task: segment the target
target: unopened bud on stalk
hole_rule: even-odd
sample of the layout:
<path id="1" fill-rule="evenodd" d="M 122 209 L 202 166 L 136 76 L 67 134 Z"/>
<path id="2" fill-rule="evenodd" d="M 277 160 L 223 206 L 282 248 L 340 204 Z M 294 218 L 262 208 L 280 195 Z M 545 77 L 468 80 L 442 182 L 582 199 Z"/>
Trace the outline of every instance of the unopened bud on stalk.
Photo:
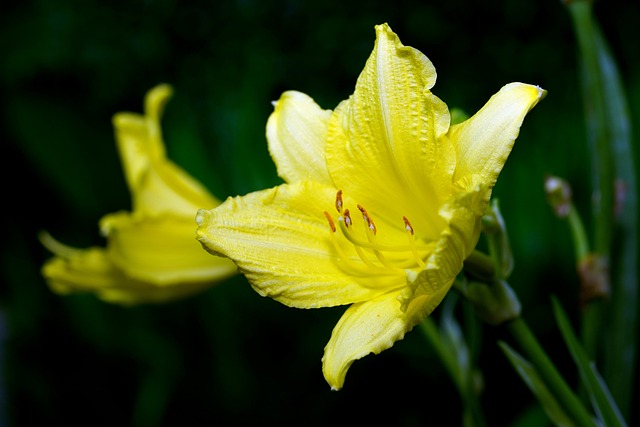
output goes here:
<path id="1" fill-rule="evenodd" d="M 463 291 L 464 295 L 474 306 L 479 317 L 484 321 L 492 325 L 498 325 L 518 317 L 521 312 L 521 305 L 515 293 L 506 281 L 501 280 L 497 280 L 492 283 L 469 282 Z"/>
<path id="2" fill-rule="evenodd" d="M 545 179 L 544 187 L 547 198 L 548 201 L 557 216 L 561 218 L 566 218 L 569 214 L 572 208 L 572 193 L 569 184 L 561 178 L 553 176 L 547 176 Z"/>
<path id="3" fill-rule="evenodd" d="M 514 261 L 506 228 L 506 224 L 499 208 L 499 204 L 497 199 L 492 199 L 486 213 L 482 219 L 482 230 L 487 239 L 489 247 L 489 253 L 494 263 L 495 271 L 497 279 L 507 279 L 510 275 L 514 266 Z"/>
<path id="4" fill-rule="evenodd" d="M 605 258 L 594 253 L 590 253 L 578 261 L 577 266 L 577 270 L 580 280 L 580 300 L 582 308 L 591 301 L 596 299 L 607 298 L 610 292 L 609 275 L 609 271 L 608 264 Z"/>

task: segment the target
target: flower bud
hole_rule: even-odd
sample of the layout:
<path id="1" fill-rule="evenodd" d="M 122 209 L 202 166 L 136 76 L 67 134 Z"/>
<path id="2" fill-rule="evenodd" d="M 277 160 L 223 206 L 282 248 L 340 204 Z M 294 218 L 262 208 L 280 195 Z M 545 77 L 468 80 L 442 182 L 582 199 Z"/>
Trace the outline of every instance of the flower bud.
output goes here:
<path id="1" fill-rule="evenodd" d="M 468 300 L 473 304 L 479 317 L 484 321 L 492 325 L 498 325 L 518 317 L 521 312 L 521 305 L 515 293 L 506 281 L 501 280 L 497 280 L 490 284 L 478 282 L 469 282 L 463 292 Z"/>
<path id="2" fill-rule="evenodd" d="M 565 218 L 569 215 L 572 205 L 572 193 L 569 184 L 561 178 L 553 176 L 548 176 L 545 180 L 544 187 L 547 198 L 548 201 L 557 216 L 561 218 Z"/>

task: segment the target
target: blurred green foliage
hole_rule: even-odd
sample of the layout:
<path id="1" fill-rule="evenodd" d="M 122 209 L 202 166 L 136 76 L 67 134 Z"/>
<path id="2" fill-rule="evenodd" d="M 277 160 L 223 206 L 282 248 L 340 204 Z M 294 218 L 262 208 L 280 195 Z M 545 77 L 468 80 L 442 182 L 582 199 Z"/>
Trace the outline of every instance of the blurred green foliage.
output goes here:
<path id="1" fill-rule="evenodd" d="M 0 289 L 1 425 L 181 426 L 186 425 L 328 425 L 384 423 L 401 426 L 459 424 L 460 398 L 436 355 L 422 334 L 414 332 L 383 353 L 354 363 L 343 391 L 331 392 L 321 374 L 322 351 L 343 308 L 298 311 L 258 296 L 240 276 L 197 296 L 167 305 L 123 308 L 103 303 L 88 295 L 56 296 L 47 288 L 38 271 L 48 255 L 35 237 L 44 228 L 60 241 L 80 247 L 102 244 L 96 223 L 103 214 L 131 207 L 115 147 L 111 118 L 116 111 L 141 111 L 144 93 L 159 82 L 169 83 L 176 88 L 163 122 L 169 155 L 222 199 L 280 183 L 267 150 L 264 129 L 274 101 L 287 89 L 309 93 L 323 108 L 332 108 L 352 93 L 355 81 L 374 44 L 374 25 L 387 21 L 405 44 L 418 48 L 432 60 L 440 76 L 433 91 L 449 105 L 473 113 L 504 84 L 517 80 L 547 88 L 548 96 L 527 117 L 514 150 L 494 191 L 508 226 L 516 264 L 510 281 L 523 303 L 523 315 L 569 380 L 576 380 L 575 370 L 553 321 L 550 294 L 557 295 L 574 320 L 578 309 L 577 280 L 569 231 L 547 205 L 543 190 L 544 175 L 553 172 L 572 183 L 576 204 L 589 223 L 590 179 L 574 40 L 569 14 L 558 0 L 505 2 L 375 0 L 367 2 L 270 0 L 200 1 L 4 1 L 0 6 L 0 88 L 3 173 L 7 197 L 2 210 L 2 285 Z M 485 381 L 483 405 L 489 425 L 543 425 L 547 422 L 530 392 L 513 371 L 495 343 L 506 335 L 500 328 L 486 327 L 479 362 Z M 597 2 L 595 11 L 622 69 L 634 123 L 640 123 L 640 58 L 637 51 L 639 6 L 638 2 Z"/>

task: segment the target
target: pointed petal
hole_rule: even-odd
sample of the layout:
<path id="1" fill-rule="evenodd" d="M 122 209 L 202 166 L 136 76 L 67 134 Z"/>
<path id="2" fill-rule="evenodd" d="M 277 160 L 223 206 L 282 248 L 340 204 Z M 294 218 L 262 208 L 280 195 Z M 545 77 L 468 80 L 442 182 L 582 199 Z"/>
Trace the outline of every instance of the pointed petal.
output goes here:
<path id="1" fill-rule="evenodd" d="M 209 252 L 233 259 L 258 293 L 290 306 L 305 308 L 341 305 L 365 300 L 376 296 L 391 288 L 402 286 L 406 280 L 403 273 L 393 272 L 374 277 L 370 275 L 355 277 L 345 270 L 331 241 L 332 233 L 323 211 L 331 210 L 335 202 L 336 190 L 314 182 L 291 183 L 239 197 L 227 199 L 223 204 L 213 210 L 200 210 L 196 218 L 198 225 L 197 238 Z"/>
<path id="2" fill-rule="evenodd" d="M 267 135 L 269 150 L 278 170 L 278 175 L 286 181 L 291 182 L 306 180 L 312 180 L 329 185 L 331 184 L 326 165 L 324 150 L 327 131 L 327 124 L 331 115 L 331 110 L 323 110 L 308 96 L 302 93 L 294 91 L 289 91 L 284 93 L 278 101 L 274 102 L 275 109 L 267 123 Z"/>
<path id="3" fill-rule="evenodd" d="M 164 212 L 172 212 L 183 215 L 193 216 L 198 208 L 216 206 L 220 202 L 206 190 L 206 188 L 177 165 L 167 159 L 159 121 L 164 107 L 171 94 L 171 88 L 166 85 L 160 85 L 149 91 L 145 100 L 146 116 L 133 113 L 119 113 L 114 116 L 113 121 L 117 143 L 126 180 L 132 195 L 134 211 L 144 212 L 148 214 L 158 214 Z"/>
<path id="4" fill-rule="evenodd" d="M 404 215 L 409 216 L 423 235 L 435 237 L 442 224 L 432 207 L 440 204 L 450 196 L 452 175 L 455 165 L 455 150 L 446 137 L 450 119 L 447 106 L 429 91 L 436 81 L 436 72 L 431 62 L 417 50 L 403 45 L 386 24 L 376 27 L 377 38 L 374 49 L 358 79 L 354 95 L 337 107 L 330 123 L 326 152 L 329 171 L 337 187 L 358 197 L 358 201 L 369 209 L 385 215 L 387 221 L 396 221 Z"/>
<path id="5" fill-rule="evenodd" d="M 484 107 L 468 120 L 451 127 L 449 135 L 455 147 L 458 159 L 454 177 L 454 181 L 467 175 L 478 174 L 482 175 L 490 186 L 494 184 L 512 148 L 525 116 L 545 95 L 546 91 L 537 86 L 519 83 L 507 84 L 487 102 Z"/>
<path id="6" fill-rule="evenodd" d="M 159 288 L 148 283 L 128 277 L 111 262 L 104 249 L 96 247 L 85 249 L 78 249 L 61 244 L 46 233 L 41 236 L 42 243 L 56 255 L 45 262 L 42 268 L 42 274 L 51 290 L 59 294 L 82 293 L 95 293 L 99 298 L 108 302 L 124 305 L 133 305 L 147 303 L 158 303 L 186 297 L 198 292 L 206 286 L 201 283 L 195 284 L 187 283 L 166 288 Z"/>
<path id="7" fill-rule="evenodd" d="M 333 330 L 330 340 L 326 346 L 324 355 L 322 360 L 324 377 L 334 391 L 342 388 L 348 370 L 354 361 L 371 353 L 378 354 L 382 351 L 391 347 L 397 341 L 403 339 L 406 332 L 410 331 L 419 319 L 413 312 L 408 314 L 400 309 L 401 305 L 398 299 L 400 291 L 385 294 L 377 298 L 361 303 L 351 305 L 345 312 Z"/>
<path id="8" fill-rule="evenodd" d="M 104 216 L 100 223 L 102 232 L 107 238 L 108 255 L 113 263 L 129 276 L 159 286 L 169 286 L 178 283 L 214 283 L 229 277 L 238 271 L 232 260 L 220 257 L 214 257 L 202 250 L 202 246 L 195 239 L 195 223 L 193 217 L 177 217 L 173 215 L 165 215 L 154 217 L 144 217 L 140 215 L 132 215 L 126 212 L 122 212 Z"/>
<path id="9" fill-rule="evenodd" d="M 159 85 L 149 90 L 145 98 L 145 105 L 146 115 L 135 113 L 123 112 L 115 114 L 113 118 L 117 143 L 126 180 L 131 189 L 140 188 L 140 183 L 149 168 L 150 159 L 165 159 L 165 150 L 161 134 L 160 120 L 165 106 L 172 94 L 172 88 L 168 85 Z"/>

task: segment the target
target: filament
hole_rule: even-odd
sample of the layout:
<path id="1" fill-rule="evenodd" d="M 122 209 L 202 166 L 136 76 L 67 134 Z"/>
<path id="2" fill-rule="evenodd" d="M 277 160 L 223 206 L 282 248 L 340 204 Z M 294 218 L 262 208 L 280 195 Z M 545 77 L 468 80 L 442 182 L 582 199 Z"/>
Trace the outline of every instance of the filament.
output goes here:
<path id="1" fill-rule="evenodd" d="M 336 194 L 335 207 L 339 214 L 337 218 L 338 224 L 337 226 L 330 214 L 325 210 L 324 214 L 329 224 L 332 243 L 341 259 L 348 263 L 350 267 L 356 267 L 360 272 L 364 267 L 379 269 L 403 270 L 409 268 L 424 268 L 426 264 L 420 255 L 416 241 L 414 228 L 406 216 L 402 217 L 408 241 L 407 245 L 386 245 L 378 243 L 377 238 L 378 230 L 370 214 L 362 205 L 357 205 L 362 217 L 366 241 L 356 236 L 352 229 L 353 221 L 349 209 L 345 209 L 341 189 Z M 357 258 L 348 257 L 345 252 L 336 235 L 338 229 L 348 242 L 352 244 L 357 256 L 364 265 L 357 263 Z M 384 251 L 399 254 L 389 259 L 385 256 Z M 430 245 L 423 244 L 421 250 L 427 250 Z M 405 258 L 400 257 L 402 252 L 407 253 Z"/>

